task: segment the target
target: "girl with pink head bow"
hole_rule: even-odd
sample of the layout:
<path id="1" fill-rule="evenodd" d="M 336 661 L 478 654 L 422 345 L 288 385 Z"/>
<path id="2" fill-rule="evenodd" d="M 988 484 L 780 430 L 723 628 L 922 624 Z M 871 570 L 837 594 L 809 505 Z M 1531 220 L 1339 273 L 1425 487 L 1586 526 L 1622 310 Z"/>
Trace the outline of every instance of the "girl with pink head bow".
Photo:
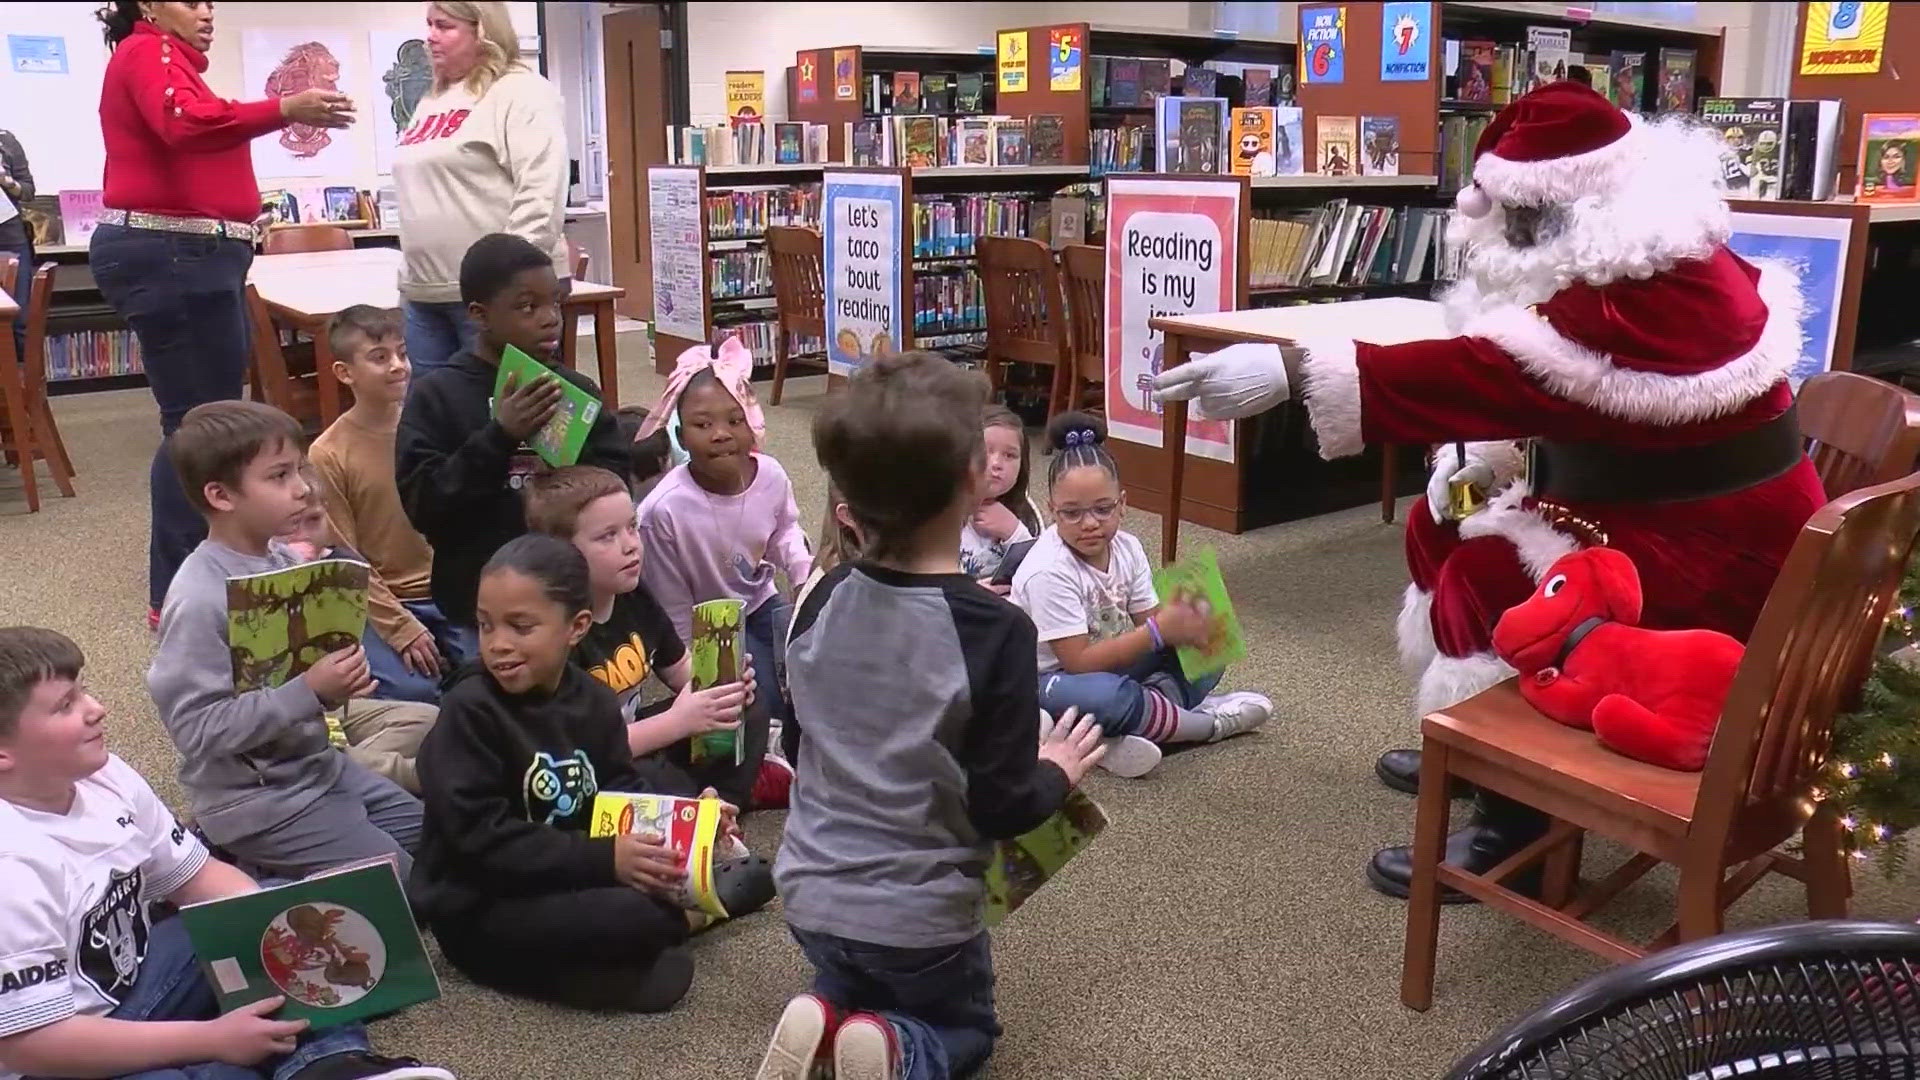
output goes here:
<path id="1" fill-rule="evenodd" d="M 775 459 L 759 451 L 766 425 L 751 386 L 751 355 L 736 338 L 712 351 L 702 344 L 681 354 L 659 402 L 640 429 L 641 438 L 664 425 L 671 437 L 676 463 L 643 499 L 636 515 L 644 549 L 643 580 L 686 642 L 690 639 L 693 606 L 712 600 L 741 600 L 745 643 L 756 677 L 756 701 L 742 721 L 747 768 L 759 763 L 761 782 L 755 785 L 755 806 L 784 805 L 785 780 L 792 774 L 781 761 L 760 761 L 769 744 L 768 722 L 782 722 L 789 711 L 780 673 L 791 606 L 776 583 L 776 570 L 785 575 L 790 589 L 809 578 L 812 558 L 787 473 Z"/>

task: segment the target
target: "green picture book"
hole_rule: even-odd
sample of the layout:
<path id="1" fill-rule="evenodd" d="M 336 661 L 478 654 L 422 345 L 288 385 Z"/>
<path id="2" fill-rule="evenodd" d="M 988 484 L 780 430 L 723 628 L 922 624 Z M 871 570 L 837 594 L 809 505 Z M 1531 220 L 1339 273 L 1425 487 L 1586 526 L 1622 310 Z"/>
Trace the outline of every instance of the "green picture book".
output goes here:
<path id="1" fill-rule="evenodd" d="M 741 680 L 740 661 L 743 655 L 743 602 L 737 599 L 720 599 L 695 605 L 692 611 L 692 639 L 689 646 L 691 661 L 691 680 L 696 691 Z M 743 761 L 744 743 L 737 730 L 705 732 L 693 738 L 688 756 L 694 765 L 730 759 L 736 766 Z M 770 688 L 757 688 L 757 693 L 768 693 Z"/>
<path id="2" fill-rule="evenodd" d="M 985 875 L 987 894 L 985 921 L 988 928 L 997 925 L 1022 904 L 1105 829 L 1108 819 L 1101 807 L 1079 789 L 1070 792 L 1061 809 L 1033 830 L 1015 839 L 996 842 Z"/>
<path id="3" fill-rule="evenodd" d="M 282 685 L 299 676 L 325 655 L 359 643 L 366 626 L 370 569 L 366 563 L 348 559 L 324 559 L 259 574 L 227 579 L 228 640 L 236 693 Z"/>
<path id="4" fill-rule="evenodd" d="M 287 999 L 275 1015 L 282 1019 L 307 1019 L 316 1030 L 383 1015 L 440 996 L 440 987 L 392 862 L 383 858 L 344 867 L 282 886 L 184 907 L 179 914 L 223 1012 L 277 994 Z"/>
<path id="5" fill-rule="evenodd" d="M 562 390 L 560 402 L 552 418 L 528 440 L 530 447 L 551 466 L 558 468 L 575 464 L 601 408 L 601 402 L 597 396 L 554 374 L 551 368 L 509 344 L 503 349 L 493 394 L 493 415 L 497 417 L 500 400 L 505 396 L 508 379 L 515 378 L 517 388 L 543 376 L 559 379 Z"/>
<path id="6" fill-rule="evenodd" d="M 1162 605 L 1184 603 L 1196 606 L 1212 619 L 1213 635 L 1203 647 L 1181 646 L 1177 651 L 1183 672 L 1191 680 L 1220 671 L 1247 654 L 1243 633 L 1221 575 L 1215 550 L 1208 548 L 1191 554 L 1172 565 L 1160 569 L 1154 576 L 1155 587 Z"/>

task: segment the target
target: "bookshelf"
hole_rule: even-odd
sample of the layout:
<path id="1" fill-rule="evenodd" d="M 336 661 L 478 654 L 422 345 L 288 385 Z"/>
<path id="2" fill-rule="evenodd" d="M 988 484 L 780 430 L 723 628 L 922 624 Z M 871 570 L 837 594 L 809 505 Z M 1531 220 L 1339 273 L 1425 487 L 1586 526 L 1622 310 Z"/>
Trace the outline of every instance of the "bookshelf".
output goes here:
<path id="1" fill-rule="evenodd" d="M 829 160 L 849 161 L 845 124 L 882 113 L 867 110 L 866 88 L 869 74 L 909 71 L 921 73 L 982 75 L 989 88 L 983 102 L 984 112 L 992 112 L 991 76 L 995 59 L 992 44 L 983 44 L 974 49 L 900 46 L 848 46 L 800 50 L 787 78 L 788 115 L 791 119 L 828 125 Z M 842 95 L 840 88 L 851 84 L 851 95 Z"/>
<path id="2" fill-rule="evenodd" d="M 1906 77 L 1903 61 L 1920 54 L 1920 4 L 1894 3 L 1889 5 L 1880 70 L 1870 74 L 1805 74 L 1800 71 L 1799 51 L 1796 47 L 1787 98 L 1836 98 L 1842 100 L 1838 192 L 1856 191 L 1860 142 L 1860 116 L 1870 113 L 1911 113 L 1920 110 L 1920 93 Z M 1797 6 L 1794 42 L 1804 42 L 1809 5 L 1803 0 Z M 1881 216 L 1876 206 L 1874 221 L 1899 219 Z"/>

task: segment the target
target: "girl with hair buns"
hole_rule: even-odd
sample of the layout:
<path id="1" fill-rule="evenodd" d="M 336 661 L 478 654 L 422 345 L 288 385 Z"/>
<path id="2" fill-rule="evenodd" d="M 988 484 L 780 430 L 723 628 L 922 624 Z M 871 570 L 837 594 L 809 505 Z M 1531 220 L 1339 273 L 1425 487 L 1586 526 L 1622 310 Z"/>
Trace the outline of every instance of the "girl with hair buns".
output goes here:
<path id="1" fill-rule="evenodd" d="M 1072 707 L 1097 719 L 1110 740 L 1103 766 L 1120 775 L 1140 776 L 1159 763 L 1161 743 L 1215 741 L 1258 727 L 1271 716 L 1271 703 L 1263 695 L 1247 692 L 1213 694 L 1219 674 L 1190 682 L 1182 672 L 1174 649 L 1204 643 L 1212 631 L 1209 617 L 1189 604 L 1161 604 L 1153 585 L 1150 565 L 1140 540 L 1119 528 L 1127 505 L 1115 462 L 1105 447 L 1105 424 L 1082 412 L 1066 412 L 1049 423 L 1048 499 L 1054 523 L 1040 535 L 1014 574 L 1010 599 L 1028 613 L 1037 628 L 1041 708 L 1057 716 Z"/>

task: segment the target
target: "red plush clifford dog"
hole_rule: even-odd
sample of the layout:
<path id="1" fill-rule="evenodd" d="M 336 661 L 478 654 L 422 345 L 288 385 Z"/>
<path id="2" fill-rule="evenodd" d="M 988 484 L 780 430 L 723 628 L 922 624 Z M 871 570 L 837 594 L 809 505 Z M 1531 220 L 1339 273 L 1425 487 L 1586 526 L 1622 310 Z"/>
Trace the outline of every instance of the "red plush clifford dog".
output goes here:
<path id="1" fill-rule="evenodd" d="M 1659 631 L 1636 626 L 1642 610 L 1641 583 L 1632 559 L 1615 549 L 1594 546 L 1557 559 L 1528 600 L 1504 612 L 1495 629 L 1492 643 L 1497 654 L 1520 672 L 1519 691 L 1541 713 L 1570 726 L 1593 730 L 1601 744 L 1628 757 L 1677 770 L 1702 770 L 1719 717 L 1745 647 L 1729 635 L 1704 629 Z"/>

